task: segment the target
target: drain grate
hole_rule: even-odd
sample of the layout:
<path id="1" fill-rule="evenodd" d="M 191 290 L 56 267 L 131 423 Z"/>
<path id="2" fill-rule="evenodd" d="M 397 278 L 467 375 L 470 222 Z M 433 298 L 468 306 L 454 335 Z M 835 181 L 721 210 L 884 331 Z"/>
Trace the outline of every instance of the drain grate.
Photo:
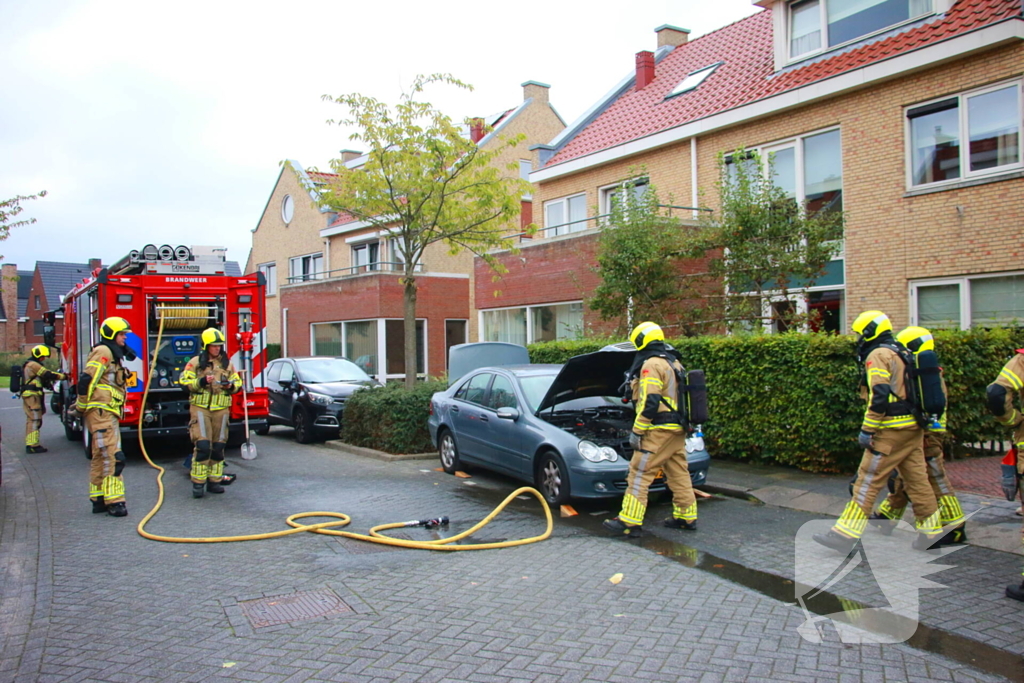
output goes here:
<path id="1" fill-rule="evenodd" d="M 254 628 L 259 628 L 318 618 L 326 616 L 356 612 L 330 588 L 286 595 L 238 602 L 239 606 Z"/>
<path id="2" fill-rule="evenodd" d="M 404 550 L 401 547 L 346 538 L 339 539 L 339 544 L 347 552 L 351 554 L 366 554 L 400 550 Z M 406 540 L 413 540 L 408 534 L 401 532 L 393 532 L 387 534 L 392 538 Z"/>

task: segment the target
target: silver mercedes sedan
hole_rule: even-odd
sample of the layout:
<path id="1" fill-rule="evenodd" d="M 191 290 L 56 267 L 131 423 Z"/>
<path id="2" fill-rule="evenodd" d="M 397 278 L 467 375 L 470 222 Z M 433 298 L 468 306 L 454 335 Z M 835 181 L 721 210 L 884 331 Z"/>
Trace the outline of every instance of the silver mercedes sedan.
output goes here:
<path id="1" fill-rule="evenodd" d="M 525 347 L 487 342 L 452 347 L 450 365 L 456 378 L 448 390 L 433 394 L 430 407 L 429 430 L 445 471 L 451 474 L 467 465 L 495 471 L 535 485 L 553 506 L 575 498 L 603 498 L 623 495 L 632 451 L 628 441 L 635 415 L 631 405 L 623 402 L 619 390 L 636 352 L 612 348 L 571 358 L 565 365 L 529 364 Z M 696 487 L 706 481 L 710 460 L 700 435 L 687 438 L 687 458 L 692 482 Z M 650 491 L 666 491 L 665 478 L 660 472 Z M 461 362 L 467 356 L 472 356 L 470 363 Z M 488 359 L 494 364 L 480 366 Z"/>

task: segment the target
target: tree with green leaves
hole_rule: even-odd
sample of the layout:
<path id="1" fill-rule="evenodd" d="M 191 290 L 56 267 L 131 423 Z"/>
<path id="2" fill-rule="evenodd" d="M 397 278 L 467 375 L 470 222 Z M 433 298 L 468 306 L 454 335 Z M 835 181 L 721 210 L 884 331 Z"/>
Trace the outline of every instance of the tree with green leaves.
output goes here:
<path id="1" fill-rule="evenodd" d="M 628 332 L 636 322 L 646 320 L 666 321 L 666 308 L 680 306 L 679 258 L 681 222 L 660 206 L 656 188 L 638 182 L 644 175 L 643 169 L 631 169 L 632 177 L 613 195 L 609 214 L 601 225 L 595 271 L 602 278 L 588 304 L 604 320 L 619 320 L 621 332 Z"/>
<path id="2" fill-rule="evenodd" d="M 690 288 L 698 282 L 704 288 L 703 303 L 689 312 L 693 322 L 705 327 L 734 330 L 762 330 L 771 325 L 775 316 L 770 301 L 787 301 L 791 293 L 813 286 L 840 249 L 843 232 L 843 213 L 827 204 L 816 211 L 807 206 L 801 206 L 774 182 L 773 162 L 752 151 L 739 150 L 719 157 L 719 210 L 701 214 L 698 229 L 681 233 L 681 256 L 690 259 L 704 259 L 708 267 L 687 276 Z M 790 326 L 801 326 L 808 322 L 808 315 L 789 310 L 783 322 Z M 707 289 L 710 283 L 720 284 L 714 294 Z"/>
<path id="3" fill-rule="evenodd" d="M 498 274 L 504 270 L 490 250 L 512 248 L 515 240 L 507 235 L 521 232 L 518 223 L 522 195 L 529 191 L 529 184 L 518 177 L 518 165 L 503 172 L 495 163 L 504 150 L 523 141 L 523 136 L 504 138 L 483 148 L 463 133 L 471 119 L 458 123 L 420 97 L 429 84 L 445 84 L 469 91 L 472 87 L 448 74 L 419 75 L 394 107 L 361 93 L 323 98 L 347 108 L 347 117 L 330 122 L 356 129 L 349 137 L 368 148 L 366 164 L 357 169 L 348 169 L 341 160 L 331 160 L 331 167 L 336 176 L 321 195 L 321 203 L 333 211 L 344 213 L 394 236 L 398 247 L 404 293 L 406 386 L 414 386 L 418 369 L 416 335 L 417 269 L 428 246 L 441 241 L 452 255 L 466 250 L 485 260 Z"/>
<path id="4" fill-rule="evenodd" d="M 18 195 L 8 200 L 0 200 L 0 241 L 4 240 L 8 238 L 12 229 L 33 224 L 37 221 L 33 218 L 14 220 L 18 215 L 23 212 L 24 208 L 21 203 L 46 196 L 47 192 L 44 190 L 36 194 L 22 196 Z"/>

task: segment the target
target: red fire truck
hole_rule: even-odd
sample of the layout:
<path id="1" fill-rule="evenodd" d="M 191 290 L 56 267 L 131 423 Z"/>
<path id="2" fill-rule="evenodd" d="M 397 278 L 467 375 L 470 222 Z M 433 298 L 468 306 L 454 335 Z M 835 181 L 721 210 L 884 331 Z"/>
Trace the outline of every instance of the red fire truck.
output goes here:
<path id="1" fill-rule="evenodd" d="M 201 352 L 200 333 L 211 326 L 225 332 L 225 350 L 245 383 L 250 430 L 265 428 L 270 400 L 262 379 L 266 363 L 265 292 L 263 275 L 259 273 L 240 277 L 227 275 L 223 248 L 148 245 L 139 251 L 134 251 L 108 268 L 97 269 L 62 298 L 62 307 L 50 315 L 63 311 L 63 342 L 61 346 L 61 370 L 68 378 L 54 394 L 53 409 L 61 415 L 68 440 L 88 440 L 80 419 L 68 417 L 66 410 L 76 402 L 77 382 L 91 348 L 99 342 L 99 322 L 110 316 L 124 317 L 132 327 L 126 343 L 135 352 L 135 360 L 122 362 L 131 374 L 120 428 L 126 437 L 136 432 L 141 419 L 144 437 L 186 436 L 189 430 L 189 393 L 177 383 L 187 361 Z M 244 439 L 243 393 L 235 395 L 230 412 L 230 443 L 237 444 Z M 143 396 L 147 375 L 154 356 L 157 360 L 145 406 Z M 161 317 L 165 323 L 160 348 L 156 346 Z"/>

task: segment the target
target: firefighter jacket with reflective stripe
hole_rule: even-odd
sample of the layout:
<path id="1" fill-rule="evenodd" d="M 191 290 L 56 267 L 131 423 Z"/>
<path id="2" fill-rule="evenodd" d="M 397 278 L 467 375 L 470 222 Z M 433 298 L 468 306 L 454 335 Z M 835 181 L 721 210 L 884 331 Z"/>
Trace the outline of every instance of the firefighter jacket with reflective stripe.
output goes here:
<path id="1" fill-rule="evenodd" d="M 632 395 L 636 415 L 633 427 L 633 433 L 643 434 L 653 430 L 682 431 L 677 403 L 678 395 L 678 381 L 673 367 L 682 372 L 682 366 L 674 360 L 671 366 L 666 359 L 659 357 L 651 357 L 643 363 L 639 377 L 631 381 Z"/>
<path id="2" fill-rule="evenodd" d="M 907 369 L 904 362 L 897 352 L 884 346 L 880 346 L 870 352 L 865 362 L 867 407 L 861 429 L 866 432 L 873 433 L 880 429 L 915 429 L 919 427 L 911 405 L 907 400 L 908 395 L 905 383 Z"/>
<path id="3" fill-rule="evenodd" d="M 998 418 L 1001 423 L 1015 427 L 1022 419 L 1021 413 L 1015 409 L 1013 399 L 1014 395 L 1018 395 L 1024 406 L 1024 349 L 1017 352 L 1004 366 L 1000 372 L 998 378 L 992 383 L 1005 387 L 1004 410 L 1002 416 Z"/>
<path id="4" fill-rule="evenodd" d="M 229 408 L 232 402 L 231 395 L 241 390 L 241 379 L 230 362 L 221 363 L 219 359 L 211 359 L 205 353 L 190 359 L 181 373 L 179 383 L 190 391 L 190 401 L 193 405 L 213 411 Z M 205 377 L 211 374 L 215 379 L 207 386 Z"/>
<path id="5" fill-rule="evenodd" d="M 79 380 L 79 390 L 76 408 L 83 413 L 92 409 L 104 410 L 114 414 L 120 418 L 126 394 L 125 389 L 129 373 L 120 363 L 120 358 L 116 358 L 112 350 L 103 343 L 94 347 L 88 356 L 84 370 Z"/>
<path id="6" fill-rule="evenodd" d="M 23 387 L 20 393 L 24 396 L 42 395 L 44 388 L 52 388 L 53 382 L 64 378 L 63 374 L 51 371 L 35 360 L 30 360 L 24 365 L 23 376 Z"/>

